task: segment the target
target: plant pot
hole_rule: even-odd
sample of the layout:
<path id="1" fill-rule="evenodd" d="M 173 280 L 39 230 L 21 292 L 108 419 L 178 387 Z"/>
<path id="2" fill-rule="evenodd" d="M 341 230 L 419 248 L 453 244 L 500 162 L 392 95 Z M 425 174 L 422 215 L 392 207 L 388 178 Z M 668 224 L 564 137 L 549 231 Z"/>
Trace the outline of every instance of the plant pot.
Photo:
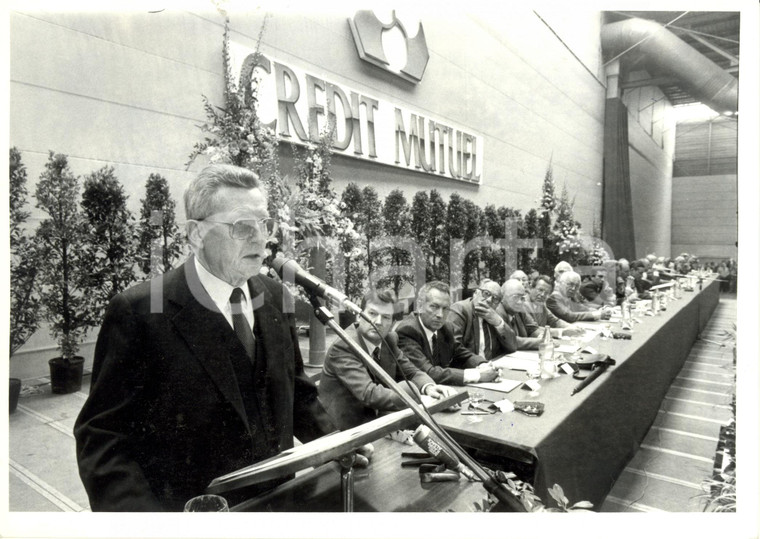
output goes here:
<path id="1" fill-rule="evenodd" d="M 16 410 L 20 393 L 21 387 L 21 380 L 17 378 L 9 378 L 9 413 L 12 413 Z"/>
<path id="2" fill-rule="evenodd" d="M 52 392 L 56 394 L 66 394 L 75 392 L 81 389 L 83 374 L 84 357 L 76 356 L 67 361 L 60 357 L 54 358 L 49 361 L 51 385 Z"/>

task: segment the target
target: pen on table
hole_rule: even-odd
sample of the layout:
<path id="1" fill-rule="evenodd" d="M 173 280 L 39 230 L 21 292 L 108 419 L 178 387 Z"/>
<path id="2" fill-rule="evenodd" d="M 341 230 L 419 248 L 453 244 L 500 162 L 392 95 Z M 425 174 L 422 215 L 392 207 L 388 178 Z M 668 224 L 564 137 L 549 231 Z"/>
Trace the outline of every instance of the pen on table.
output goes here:
<path id="1" fill-rule="evenodd" d="M 579 392 L 595 379 L 600 376 L 602 372 L 606 371 L 606 366 L 599 366 L 592 370 L 590 374 L 577 385 L 572 391 L 571 396 L 572 396 Z"/>

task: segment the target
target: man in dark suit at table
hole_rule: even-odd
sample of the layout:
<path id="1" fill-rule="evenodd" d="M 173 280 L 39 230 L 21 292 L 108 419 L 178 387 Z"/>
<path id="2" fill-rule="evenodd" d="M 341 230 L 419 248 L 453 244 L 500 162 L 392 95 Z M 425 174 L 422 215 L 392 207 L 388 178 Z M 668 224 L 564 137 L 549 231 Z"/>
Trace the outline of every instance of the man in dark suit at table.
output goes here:
<path id="1" fill-rule="evenodd" d="M 273 230 L 267 211 L 267 200 L 257 176 L 244 168 L 216 164 L 202 170 L 185 191 L 186 231 L 193 254 L 182 266 L 115 296 L 108 307 L 95 350 L 91 390 L 74 426 L 80 475 L 94 511 L 182 511 L 186 500 L 201 494 L 213 479 L 275 455 L 293 446 L 293 435 L 305 443 L 335 429 L 318 400 L 316 386 L 305 376 L 295 331 L 292 299 L 281 284 L 261 274 L 265 243 Z M 226 494 L 231 505 L 278 483 L 271 483 Z"/>
<path id="2" fill-rule="evenodd" d="M 489 360 L 514 351 L 518 348 L 514 332 L 497 313 L 495 309 L 501 301 L 501 287 L 495 282 L 489 279 L 484 279 L 472 297 L 452 304 L 447 320 L 453 325 L 455 339 L 463 344 L 471 351 Z"/>
<path id="3" fill-rule="evenodd" d="M 343 431 L 377 418 L 381 413 L 404 409 L 408 406 L 395 391 L 383 385 L 344 341 L 338 340 L 329 348 L 323 367 L 323 373 L 318 387 L 319 399 L 337 427 Z M 398 382 L 402 390 L 413 395 L 411 388 L 403 380 L 407 380 L 422 394 L 437 400 L 456 393 L 452 388 L 436 385 L 432 378 L 418 369 L 398 348 L 398 335 L 391 330 L 395 308 L 395 299 L 391 291 L 377 291 L 366 294 L 362 300 L 361 309 L 374 323 L 376 328 L 360 317 L 352 336 L 355 340 L 378 364 L 387 373 Z"/>
<path id="4" fill-rule="evenodd" d="M 410 314 L 400 322 L 396 330 L 399 336 L 399 346 L 406 356 L 421 370 L 426 373 L 439 384 L 456 385 L 463 385 L 467 383 L 488 382 L 498 378 L 499 370 L 493 367 L 481 356 L 476 355 L 455 339 L 452 325 L 447 320 L 451 302 L 449 285 L 439 280 L 424 284 L 417 296 L 417 311 Z"/>
<path id="5" fill-rule="evenodd" d="M 594 308 L 587 305 L 579 303 L 573 299 L 580 289 L 581 281 L 580 275 L 572 271 L 561 274 L 554 290 L 547 300 L 546 304 L 550 312 L 562 320 L 572 323 L 582 321 L 596 321 L 610 318 L 611 313 L 608 307 Z"/>

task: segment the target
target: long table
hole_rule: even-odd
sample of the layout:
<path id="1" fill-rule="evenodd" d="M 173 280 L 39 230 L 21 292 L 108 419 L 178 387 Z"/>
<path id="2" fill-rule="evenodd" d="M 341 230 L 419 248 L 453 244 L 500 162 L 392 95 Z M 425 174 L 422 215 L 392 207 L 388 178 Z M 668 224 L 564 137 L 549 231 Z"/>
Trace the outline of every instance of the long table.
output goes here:
<path id="1" fill-rule="evenodd" d="M 488 464 L 511 463 L 527 472 L 537 494 L 547 503 L 549 487 L 560 484 L 571 503 L 587 499 L 598 509 L 619 475 L 637 449 L 657 415 L 660 404 L 671 383 L 680 370 L 693 344 L 709 319 L 719 299 L 718 281 L 705 281 L 703 291 L 686 292 L 658 316 L 642 317 L 642 323 L 635 325 L 631 340 L 605 340 L 598 338 L 587 344 L 615 359 L 617 363 L 577 395 L 571 396 L 571 391 L 579 382 L 568 375 L 543 381 L 536 397 L 520 387 L 507 394 L 484 390 L 487 399 L 496 400 L 506 397 L 513 401 L 538 401 L 544 403 L 545 411 L 541 417 L 530 417 L 517 413 L 476 416 L 442 412 L 434 416 L 461 444 Z M 365 477 L 355 482 L 355 511 L 471 511 L 486 494 L 481 484 L 464 482 L 432 484 L 423 489 L 414 470 L 400 467 L 401 451 L 419 450 L 384 439 L 376 442 L 377 454 Z M 239 510 L 316 511 L 341 511 L 340 476 L 337 464 L 329 463 L 304 474 L 263 497 L 245 504 Z M 525 373 L 511 371 L 505 376 L 518 379 Z"/>
<path id="2" fill-rule="evenodd" d="M 634 455 L 657 415 L 661 402 L 682 366 L 693 344 L 709 319 L 719 299 L 718 282 L 705 283 L 702 291 L 686 292 L 658 316 L 641 317 L 643 322 L 634 326 L 631 340 L 604 340 L 598 337 L 588 344 L 600 352 L 611 356 L 617 362 L 582 391 L 571 397 L 571 391 L 580 383 L 568 375 L 542 381 L 537 397 L 520 387 L 506 396 L 513 401 L 538 401 L 544 403 L 545 411 L 541 417 L 530 417 L 517 413 L 482 416 L 440 415 L 436 418 L 463 446 L 495 458 L 504 457 L 533 464 L 533 489 L 546 502 L 549 498 L 547 490 L 558 483 L 572 503 L 586 499 L 599 507 L 626 465 Z M 493 400 L 505 397 L 504 393 L 486 391 L 486 398 Z M 506 377 L 519 376 L 515 371 Z"/>

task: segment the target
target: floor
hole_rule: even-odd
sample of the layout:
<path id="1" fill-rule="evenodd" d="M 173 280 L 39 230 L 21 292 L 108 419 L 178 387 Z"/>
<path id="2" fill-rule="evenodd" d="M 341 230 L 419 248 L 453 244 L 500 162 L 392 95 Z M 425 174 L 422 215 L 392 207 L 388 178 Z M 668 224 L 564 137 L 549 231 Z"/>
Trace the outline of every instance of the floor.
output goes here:
<path id="1" fill-rule="evenodd" d="M 619 478 L 601 508 L 601 512 L 702 512 L 705 502 L 702 481 L 711 477 L 720 427 L 731 419 L 731 397 L 735 389 L 735 368 L 732 349 L 714 344 L 723 340 L 723 331 L 732 329 L 736 319 L 736 296 L 723 295 L 700 340 L 694 345 L 681 371 L 671 386 L 662 403 L 658 416 L 634 457 Z"/>
<path id="2" fill-rule="evenodd" d="M 730 396 L 734 386 L 734 368 L 731 351 L 705 341 L 721 339 L 721 331 L 730 328 L 736 317 L 736 301 L 734 296 L 723 296 L 700 341 L 695 344 L 682 370 L 667 394 L 658 417 L 639 450 L 619 479 L 601 508 L 601 512 L 685 512 L 702 510 L 701 481 L 710 477 L 719 428 L 730 419 Z M 81 391 L 66 395 L 52 395 L 48 379 L 25 380 L 17 410 L 9 418 L 9 496 L 9 511 L 73 512 L 90 511 L 87 497 L 78 476 L 72 427 L 89 391 L 89 377 L 86 373 Z M 314 375 L 320 369 L 311 367 L 306 372 Z M 302 339 L 302 350 L 308 347 L 308 340 Z M 328 334 L 328 345 L 335 336 Z"/>

